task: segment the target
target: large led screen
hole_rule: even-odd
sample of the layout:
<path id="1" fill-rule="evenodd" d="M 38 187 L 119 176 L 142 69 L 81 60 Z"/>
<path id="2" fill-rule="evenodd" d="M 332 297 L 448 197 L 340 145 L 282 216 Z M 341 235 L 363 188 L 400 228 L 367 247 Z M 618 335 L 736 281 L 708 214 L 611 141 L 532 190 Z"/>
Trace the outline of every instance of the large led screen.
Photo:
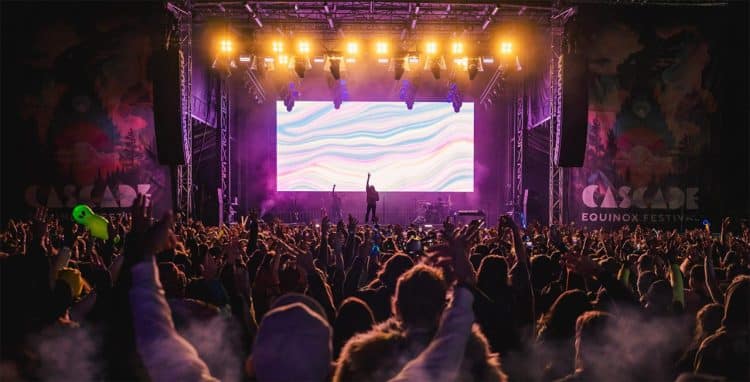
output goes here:
<path id="1" fill-rule="evenodd" d="M 371 183 L 380 191 L 421 192 L 472 192 L 474 185 L 474 103 L 465 102 L 458 114 L 448 102 L 417 102 L 410 111 L 403 102 L 345 102 L 337 111 L 331 102 L 296 102 L 290 113 L 280 100 L 277 107 L 277 191 L 329 191 L 334 183 L 337 191 L 364 191 L 368 171 L 372 176 Z"/>

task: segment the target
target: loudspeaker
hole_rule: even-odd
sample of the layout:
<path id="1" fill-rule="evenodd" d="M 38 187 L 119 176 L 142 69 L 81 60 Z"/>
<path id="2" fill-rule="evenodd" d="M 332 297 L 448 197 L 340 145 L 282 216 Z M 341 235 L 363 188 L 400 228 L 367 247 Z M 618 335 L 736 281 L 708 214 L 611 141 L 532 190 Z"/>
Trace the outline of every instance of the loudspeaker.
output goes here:
<path id="1" fill-rule="evenodd" d="M 559 73 L 561 100 L 559 142 L 555 157 L 558 167 L 583 167 L 587 139 L 588 117 L 588 78 L 587 61 L 584 55 L 576 53 L 568 53 L 560 56 L 559 67 Z"/>
<path id="2" fill-rule="evenodd" d="M 153 101 L 154 123 L 158 160 L 160 164 L 169 165 L 180 165 L 185 163 L 182 141 L 182 106 L 180 90 L 181 84 L 181 69 L 183 58 L 179 48 L 173 47 L 165 50 L 158 50 L 154 52 L 151 59 L 153 86 Z"/>

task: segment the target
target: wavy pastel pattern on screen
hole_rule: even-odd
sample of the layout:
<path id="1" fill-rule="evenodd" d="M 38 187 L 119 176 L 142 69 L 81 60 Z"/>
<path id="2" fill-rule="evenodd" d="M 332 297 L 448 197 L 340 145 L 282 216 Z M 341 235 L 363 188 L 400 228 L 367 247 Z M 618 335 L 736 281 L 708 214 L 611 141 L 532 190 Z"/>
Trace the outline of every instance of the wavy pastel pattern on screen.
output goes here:
<path id="1" fill-rule="evenodd" d="M 296 102 L 292 112 L 288 112 L 280 100 L 277 105 L 277 191 L 329 191 L 333 183 L 337 185 L 337 191 L 364 191 L 367 171 L 372 173 L 372 182 L 379 191 L 450 192 L 472 192 L 474 185 L 474 103 L 464 103 L 460 112 L 456 114 L 449 103 L 437 102 L 415 103 L 413 110 L 408 110 L 402 102 L 345 102 L 338 111 L 334 109 L 332 102 Z"/>

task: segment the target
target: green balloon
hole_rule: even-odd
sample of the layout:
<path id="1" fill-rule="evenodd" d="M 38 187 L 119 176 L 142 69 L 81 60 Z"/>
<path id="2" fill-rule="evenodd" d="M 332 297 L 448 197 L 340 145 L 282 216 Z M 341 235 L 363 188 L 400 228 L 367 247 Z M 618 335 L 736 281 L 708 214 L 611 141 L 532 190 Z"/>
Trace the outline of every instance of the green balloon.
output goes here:
<path id="1" fill-rule="evenodd" d="M 90 231 L 93 236 L 107 241 L 109 237 L 107 228 L 109 223 L 107 219 L 94 213 L 90 207 L 86 205 L 78 205 L 74 207 L 72 214 L 73 219 L 78 223 L 85 226 Z"/>

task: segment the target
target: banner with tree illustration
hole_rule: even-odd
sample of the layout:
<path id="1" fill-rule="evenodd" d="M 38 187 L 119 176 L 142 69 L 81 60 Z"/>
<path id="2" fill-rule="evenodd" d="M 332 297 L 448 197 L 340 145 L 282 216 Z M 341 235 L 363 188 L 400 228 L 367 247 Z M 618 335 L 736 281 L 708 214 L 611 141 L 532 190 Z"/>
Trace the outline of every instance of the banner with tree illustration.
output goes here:
<path id="1" fill-rule="evenodd" d="M 584 167 L 571 170 L 567 198 L 568 219 L 587 226 L 603 226 L 630 223 L 679 227 L 695 227 L 703 220 L 707 206 L 705 195 L 710 192 L 705 162 L 710 144 L 710 131 L 717 126 L 717 78 L 720 69 L 713 48 L 714 40 L 708 27 L 680 19 L 679 12 L 671 10 L 671 17 L 661 17 L 659 12 L 645 12 L 624 12 L 612 13 L 594 12 L 582 15 L 578 49 L 589 57 L 589 102 L 587 146 Z"/>
<path id="2" fill-rule="evenodd" d="M 170 207 L 170 185 L 167 169 L 156 162 L 151 81 L 148 69 L 153 43 L 160 35 L 159 26 L 150 19 L 146 10 L 160 12 L 152 7 L 130 4 L 77 7 L 75 13 L 53 4 L 33 7 L 15 3 L 13 15 L 28 13 L 28 18 L 3 19 L 4 56 L 3 79 L 3 110 L 16 112 L 4 119 L 3 156 L 4 178 L 10 181 L 3 194 L 4 204 L 14 213 L 28 207 L 69 208 L 79 203 L 86 203 L 98 208 L 125 208 L 130 206 L 137 193 L 148 193 L 157 206 Z"/>

